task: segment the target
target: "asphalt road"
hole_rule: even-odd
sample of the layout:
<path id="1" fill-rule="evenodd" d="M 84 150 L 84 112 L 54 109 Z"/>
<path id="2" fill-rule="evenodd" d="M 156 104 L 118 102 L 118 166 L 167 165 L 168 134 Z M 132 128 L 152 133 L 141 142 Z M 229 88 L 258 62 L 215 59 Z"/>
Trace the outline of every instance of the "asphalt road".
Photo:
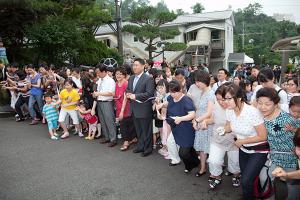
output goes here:
<path id="1" fill-rule="evenodd" d="M 156 152 L 150 156 L 145 158 L 132 153 L 133 146 L 128 152 L 120 152 L 119 148 L 120 144 L 117 147 L 109 148 L 104 145 L 100 144 L 98 140 L 90 141 L 86 141 L 77 136 L 73 136 L 68 139 L 64 140 L 53 141 L 49 139 L 46 125 L 29 126 L 27 122 L 15 122 L 13 118 L 0 118 L 0 200 L 92 200 L 96 199 L 105 200 L 162 200 L 166 199 L 179 200 L 232 200 L 240 198 L 241 190 L 231 187 L 231 177 L 224 177 L 223 182 L 217 190 L 213 191 L 208 191 L 208 175 L 198 178 L 194 176 L 195 170 L 190 174 L 184 174 L 184 168 L 183 164 L 175 167 L 168 167 L 168 160 L 165 160 Z"/>

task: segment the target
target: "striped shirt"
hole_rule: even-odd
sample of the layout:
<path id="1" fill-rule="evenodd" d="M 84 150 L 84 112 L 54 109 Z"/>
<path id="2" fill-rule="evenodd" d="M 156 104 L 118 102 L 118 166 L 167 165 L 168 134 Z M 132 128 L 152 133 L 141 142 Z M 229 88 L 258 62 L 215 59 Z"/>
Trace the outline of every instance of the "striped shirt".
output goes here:
<path id="1" fill-rule="evenodd" d="M 55 105 L 51 104 L 45 104 L 43 108 L 43 111 L 42 111 L 45 115 L 47 121 L 53 121 L 58 120 L 58 112 L 55 107 Z"/>

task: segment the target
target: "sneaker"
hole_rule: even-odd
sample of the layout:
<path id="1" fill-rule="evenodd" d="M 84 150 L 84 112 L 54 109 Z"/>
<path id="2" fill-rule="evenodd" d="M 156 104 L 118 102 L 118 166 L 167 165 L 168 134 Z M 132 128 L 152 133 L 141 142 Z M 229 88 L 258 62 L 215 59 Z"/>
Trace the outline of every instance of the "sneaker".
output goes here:
<path id="1" fill-rule="evenodd" d="M 51 135 L 51 140 L 58 140 L 59 138 L 53 135 L 52 137 Z"/>
<path id="2" fill-rule="evenodd" d="M 190 172 L 191 171 L 186 169 L 185 168 L 184 173 L 186 173 L 186 174 Z"/>
<path id="3" fill-rule="evenodd" d="M 69 132 L 65 132 L 64 134 L 59 137 L 62 139 L 64 139 L 69 137 Z"/>
<path id="4" fill-rule="evenodd" d="M 79 132 L 78 135 L 80 137 L 84 137 L 84 134 L 81 132 Z"/>
<path id="5" fill-rule="evenodd" d="M 209 187 L 212 189 L 214 189 L 220 184 L 222 180 L 220 179 L 212 178 L 212 179 L 209 183 Z"/>
<path id="6" fill-rule="evenodd" d="M 85 137 L 86 140 L 90 140 L 90 137 L 86 136 L 88 137 Z"/>
<path id="7" fill-rule="evenodd" d="M 240 177 L 232 177 L 232 183 L 233 187 L 239 187 L 240 185 Z"/>
<path id="8" fill-rule="evenodd" d="M 120 134 L 118 134 L 117 137 L 118 139 L 122 139 L 122 135 Z"/>
<path id="9" fill-rule="evenodd" d="M 58 137 L 60 136 L 56 133 L 52 134 L 56 137 Z"/>
<path id="10" fill-rule="evenodd" d="M 23 118 L 16 118 L 16 122 L 20 122 L 26 120 Z"/>
<path id="11" fill-rule="evenodd" d="M 153 145 L 153 149 L 156 149 L 157 146 L 155 145 Z"/>

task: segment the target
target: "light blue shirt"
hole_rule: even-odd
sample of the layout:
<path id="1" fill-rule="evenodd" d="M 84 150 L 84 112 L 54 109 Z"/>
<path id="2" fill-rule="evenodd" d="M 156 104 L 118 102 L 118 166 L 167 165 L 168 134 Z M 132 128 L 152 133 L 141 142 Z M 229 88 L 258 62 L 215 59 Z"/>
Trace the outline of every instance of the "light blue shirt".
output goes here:
<path id="1" fill-rule="evenodd" d="M 140 75 L 135 75 L 135 77 L 133 83 L 133 90 L 135 90 L 136 85 L 138 81 L 142 75 L 143 73 L 138 74 Z"/>

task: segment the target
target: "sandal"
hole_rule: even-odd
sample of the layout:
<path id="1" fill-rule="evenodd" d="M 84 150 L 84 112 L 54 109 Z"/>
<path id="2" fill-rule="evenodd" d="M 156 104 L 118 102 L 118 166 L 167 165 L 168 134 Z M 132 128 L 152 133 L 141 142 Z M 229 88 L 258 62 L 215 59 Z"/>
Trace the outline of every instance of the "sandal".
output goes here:
<path id="1" fill-rule="evenodd" d="M 206 171 L 205 171 L 201 173 L 199 172 L 198 171 L 195 175 L 196 177 L 200 177 L 206 174 Z"/>
<path id="2" fill-rule="evenodd" d="M 130 144 L 125 145 L 127 144 L 123 144 L 120 149 L 122 151 L 127 151 L 129 148 Z"/>
<path id="3" fill-rule="evenodd" d="M 222 179 L 213 178 L 209 183 L 209 187 L 212 189 L 215 189 L 220 183 L 221 185 Z"/>

